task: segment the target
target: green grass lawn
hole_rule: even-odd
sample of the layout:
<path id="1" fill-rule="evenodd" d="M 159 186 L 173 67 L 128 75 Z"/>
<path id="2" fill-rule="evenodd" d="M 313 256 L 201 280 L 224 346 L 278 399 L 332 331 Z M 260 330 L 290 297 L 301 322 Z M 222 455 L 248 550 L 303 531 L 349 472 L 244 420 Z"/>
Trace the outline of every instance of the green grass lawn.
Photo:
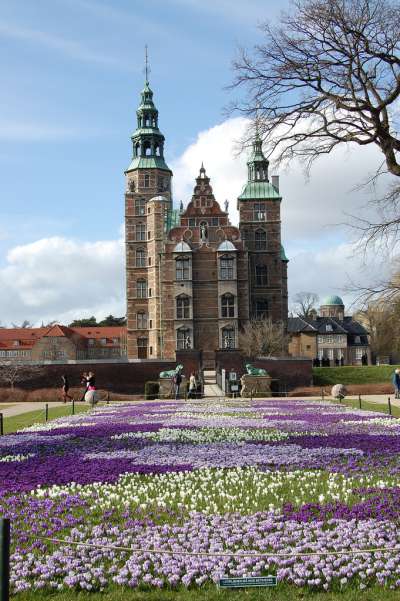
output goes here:
<path id="1" fill-rule="evenodd" d="M 10 433 L 22 428 L 30 426 L 36 423 L 45 423 L 45 410 L 43 406 L 40 409 L 15 416 L 4 418 L 4 433 Z M 66 405 L 53 407 L 49 406 L 49 420 L 64 416 L 71 415 L 72 413 L 72 407 L 71 403 Z M 83 405 L 75 405 L 75 413 L 81 413 L 89 410 L 90 406 L 81 404 Z"/>
<path id="2" fill-rule="evenodd" d="M 315 386 L 333 385 L 339 382 L 345 385 L 358 384 L 368 384 L 391 383 L 391 378 L 394 371 L 399 366 L 391 365 L 383 365 L 381 366 L 354 366 L 332 367 L 320 367 L 313 368 L 313 381 Z"/>
<path id="3" fill-rule="evenodd" d="M 13 403 L 9 404 L 0 404 L 0 412 L 4 411 L 3 410 L 13 406 L 15 404 Z"/>
<path id="4" fill-rule="evenodd" d="M 43 591 L 20 593 L 11 598 L 16 601 L 37 601 L 41 600 L 54 601 L 226 601 L 230 600 L 239 601 L 243 599 L 250 601 L 298 601 L 302 600 L 315 601 L 357 601 L 361 599 L 365 601 L 398 601 L 400 597 L 399 590 L 395 591 L 380 587 L 375 587 L 361 591 L 354 588 L 348 589 L 343 592 L 314 592 L 301 588 L 280 584 L 276 587 L 255 589 L 220 589 L 216 586 L 209 585 L 201 589 L 189 589 L 183 588 L 176 590 L 134 590 L 120 587 L 116 588 L 112 587 L 105 593 L 92 593 L 71 591 L 48 593 Z"/>

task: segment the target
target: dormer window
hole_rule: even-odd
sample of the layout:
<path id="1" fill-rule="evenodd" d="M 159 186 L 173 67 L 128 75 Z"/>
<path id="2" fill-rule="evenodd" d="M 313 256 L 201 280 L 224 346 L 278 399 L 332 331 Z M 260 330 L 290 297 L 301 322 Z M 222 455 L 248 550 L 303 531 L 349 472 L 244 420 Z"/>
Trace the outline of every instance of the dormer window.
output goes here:
<path id="1" fill-rule="evenodd" d="M 13 342 L 13 346 L 17 346 L 16 347 L 20 345 L 20 341 L 18 340 L 14 340 Z"/>
<path id="2" fill-rule="evenodd" d="M 328 332 L 332 332 L 333 330 L 332 325 L 328 324 L 326 326 L 326 331 Z"/>

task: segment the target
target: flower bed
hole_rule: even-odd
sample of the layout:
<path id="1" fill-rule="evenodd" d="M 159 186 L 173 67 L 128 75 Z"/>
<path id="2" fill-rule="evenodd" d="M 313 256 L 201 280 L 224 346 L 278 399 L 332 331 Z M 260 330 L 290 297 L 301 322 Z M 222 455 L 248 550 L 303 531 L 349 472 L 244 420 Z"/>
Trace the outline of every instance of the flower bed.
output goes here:
<path id="1" fill-rule="evenodd" d="M 0 513 L 11 519 L 13 547 L 11 560 L 13 593 L 45 589 L 103 591 L 109 586 L 152 588 L 199 587 L 217 582 L 221 576 L 256 576 L 276 573 L 279 582 L 325 590 L 350 587 L 365 588 L 372 585 L 400 588 L 400 421 L 374 413 L 352 410 L 336 404 L 286 400 L 211 402 L 194 400 L 187 402 L 148 402 L 99 408 L 88 414 L 64 418 L 0 438 Z"/>

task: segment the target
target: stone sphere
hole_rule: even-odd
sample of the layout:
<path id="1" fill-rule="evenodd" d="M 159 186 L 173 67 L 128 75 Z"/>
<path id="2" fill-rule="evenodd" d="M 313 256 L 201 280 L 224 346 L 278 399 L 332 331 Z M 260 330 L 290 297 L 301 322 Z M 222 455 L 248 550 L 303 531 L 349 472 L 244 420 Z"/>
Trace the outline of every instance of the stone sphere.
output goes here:
<path id="1" fill-rule="evenodd" d="M 336 399 L 343 399 L 347 395 L 347 391 L 346 387 L 342 384 L 337 384 L 332 387 L 331 392 L 331 396 Z"/>

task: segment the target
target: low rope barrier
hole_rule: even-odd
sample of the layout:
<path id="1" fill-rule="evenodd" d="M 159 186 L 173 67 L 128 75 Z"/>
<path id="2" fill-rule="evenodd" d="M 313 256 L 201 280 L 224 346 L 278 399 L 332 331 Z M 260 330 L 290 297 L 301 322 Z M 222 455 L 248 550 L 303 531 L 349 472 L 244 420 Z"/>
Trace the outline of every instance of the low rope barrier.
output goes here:
<path id="1" fill-rule="evenodd" d="M 34 537 L 38 539 L 61 544 L 101 549 L 109 549 L 115 551 L 127 552 L 136 554 L 141 553 L 149 553 L 186 556 L 225 557 L 233 558 L 254 557 L 284 557 L 288 558 L 295 557 L 323 556 L 336 555 L 345 555 L 368 554 L 378 552 L 385 552 L 400 551 L 400 544 L 396 547 L 383 547 L 358 550 L 339 551 L 307 552 L 289 553 L 275 552 L 267 553 L 254 551 L 241 553 L 233 552 L 228 554 L 226 551 L 216 552 L 199 551 L 195 552 L 157 549 L 134 549 L 130 547 L 125 547 L 113 545 L 104 545 L 73 541 L 67 541 L 63 539 L 39 536 Z"/>

